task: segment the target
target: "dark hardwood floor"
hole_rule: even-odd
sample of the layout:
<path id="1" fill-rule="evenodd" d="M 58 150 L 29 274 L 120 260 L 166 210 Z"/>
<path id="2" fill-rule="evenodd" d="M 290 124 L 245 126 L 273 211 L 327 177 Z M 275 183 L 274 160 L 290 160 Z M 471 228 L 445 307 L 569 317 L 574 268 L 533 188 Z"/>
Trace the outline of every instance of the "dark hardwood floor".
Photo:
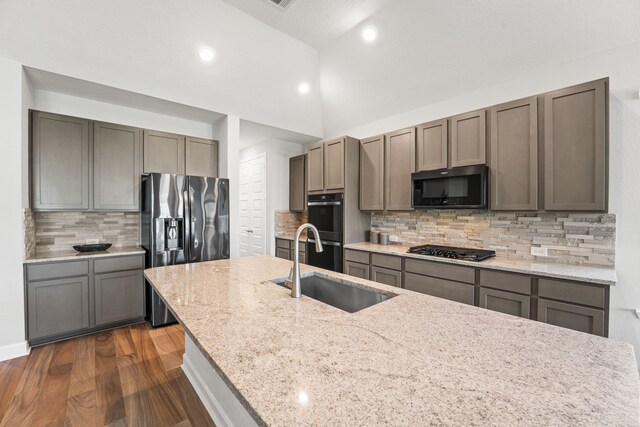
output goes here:
<path id="1" fill-rule="evenodd" d="M 0 426 L 108 426 L 112 427 L 163 426 L 213 426 L 211 419 L 180 367 L 184 350 L 184 334 L 179 324 L 152 330 L 143 325 L 137 325 L 34 348 L 29 355 L 0 363 Z"/>

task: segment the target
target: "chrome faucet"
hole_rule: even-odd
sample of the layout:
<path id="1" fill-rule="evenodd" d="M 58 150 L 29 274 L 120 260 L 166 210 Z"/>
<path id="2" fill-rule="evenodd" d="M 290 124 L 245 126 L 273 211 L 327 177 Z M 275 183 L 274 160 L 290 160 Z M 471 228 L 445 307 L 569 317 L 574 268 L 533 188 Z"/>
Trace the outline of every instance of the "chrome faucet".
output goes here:
<path id="1" fill-rule="evenodd" d="M 299 257 L 299 243 L 302 232 L 306 229 L 310 229 L 315 236 L 315 240 L 316 252 L 322 252 L 323 249 L 318 230 L 315 226 L 309 223 L 305 223 L 298 228 L 295 235 L 294 246 L 294 262 L 286 283 L 291 286 L 291 297 L 297 298 L 301 298 L 301 285 Z"/>

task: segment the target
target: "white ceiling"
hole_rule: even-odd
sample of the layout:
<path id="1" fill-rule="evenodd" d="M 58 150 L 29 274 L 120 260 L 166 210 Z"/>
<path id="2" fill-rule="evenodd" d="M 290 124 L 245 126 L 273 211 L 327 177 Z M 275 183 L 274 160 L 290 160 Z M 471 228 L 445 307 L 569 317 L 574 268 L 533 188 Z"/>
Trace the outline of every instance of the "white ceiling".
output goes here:
<path id="1" fill-rule="evenodd" d="M 388 4 L 392 3 L 392 0 L 294 0 L 284 11 L 269 4 L 264 0 L 222 0 L 259 20 L 315 48 L 320 49 L 350 30 Z"/>
<path id="2" fill-rule="evenodd" d="M 303 144 L 318 141 L 317 137 L 302 134 L 246 120 L 240 120 L 240 142 L 239 146 L 241 150 L 260 143 L 271 140 L 280 140 L 299 144 Z"/>

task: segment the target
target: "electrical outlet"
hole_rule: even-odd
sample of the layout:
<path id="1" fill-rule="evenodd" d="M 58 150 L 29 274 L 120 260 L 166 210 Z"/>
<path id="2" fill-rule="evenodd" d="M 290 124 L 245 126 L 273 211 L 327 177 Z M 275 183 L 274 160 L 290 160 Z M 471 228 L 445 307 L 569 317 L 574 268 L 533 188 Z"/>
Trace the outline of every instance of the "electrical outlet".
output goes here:
<path id="1" fill-rule="evenodd" d="M 537 247 L 531 247 L 531 255 L 536 256 L 548 256 L 548 250 L 547 248 Z"/>
<path id="2" fill-rule="evenodd" d="M 99 244 L 99 239 L 86 239 L 85 244 Z"/>

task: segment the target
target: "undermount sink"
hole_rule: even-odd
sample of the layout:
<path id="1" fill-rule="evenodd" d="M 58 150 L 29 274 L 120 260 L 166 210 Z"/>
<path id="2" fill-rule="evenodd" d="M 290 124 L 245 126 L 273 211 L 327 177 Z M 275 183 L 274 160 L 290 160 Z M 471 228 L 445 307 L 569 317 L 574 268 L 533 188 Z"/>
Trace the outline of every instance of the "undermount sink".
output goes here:
<path id="1" fill-rule="evenodd" d="M 328 277 L 315 274 L 301 278 L 301 291 L 303 295 L 309 297 L 347 312 L 353 313 L 382 302 L 397 295 L 364 288 L 358 286 L 334 280 Z M 284 279 L 271 281 L 271 282 L 283 287 L 288 288 Z"/>

